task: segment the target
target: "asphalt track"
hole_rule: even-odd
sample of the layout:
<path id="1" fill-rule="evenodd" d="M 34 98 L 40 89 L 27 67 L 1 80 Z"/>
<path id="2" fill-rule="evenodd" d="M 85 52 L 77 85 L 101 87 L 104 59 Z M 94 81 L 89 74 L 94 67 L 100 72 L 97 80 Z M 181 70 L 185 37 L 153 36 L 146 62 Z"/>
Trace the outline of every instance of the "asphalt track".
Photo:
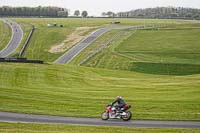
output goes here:
<path id="1" fill-rule="evenodd" d="M 150 128 L 200 128 L 200 122 L 188 121 L 158 121 L 140 120 L 134 120 L 126 122 L 125 122 L 121 120 L 112 120 L 104 121 L 100 119 L 94 118 L 79 118 L 67 117 L 55 116 L 41 115 L 21 114 L 4 112 L 0 112 L 0 121 L 2 122 L 6 122 L 25 123 L 36 123 L 55 124 L 66 124 L 79 125 L 98 126 L 114 126 L 131 127 Z"/>
<path id="2" fill-rule="evenodd" d="M 19 46 L 21 41 L 23 37 L 23 32 L 19 24 L 16 23 L 12 21 L 8 20 L 4 20 L 4 22 L 8 24 L 12 29 L 12 35 L 11 39 L 7 45 L 4 49 L 0 51 L 0 57 L 3 58 L 8 56 L 14 52 L 18 47 Z"/>
<path id="3" fill-rule="evenodd" d="M 111 26 L 113 27 L 109 27 L 101 28 L 97 30 L 88 36 L 80 42 L 73 47 L 68 51 L 65 53 L 54 62 L 54 63 L 61 64 L 66 64 L 68 63 L 74 58 L 84 49 L 99 37 L 105 33 L 113 29 L 122 29 L 137 28 L 140 26 Z"/>

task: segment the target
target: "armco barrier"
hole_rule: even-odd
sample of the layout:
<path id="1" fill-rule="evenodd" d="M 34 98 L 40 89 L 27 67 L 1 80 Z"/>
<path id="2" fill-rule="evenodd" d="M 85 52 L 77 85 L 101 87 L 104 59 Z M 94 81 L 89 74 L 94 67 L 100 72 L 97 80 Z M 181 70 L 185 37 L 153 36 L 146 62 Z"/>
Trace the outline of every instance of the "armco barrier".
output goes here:
<path id="1" fill-rule="evenodd" d="M 40 60 L 28 60 L 25 58 L 0 58 L 0 62 L 4 62 L 15 63 L 30 63 L 39 64 L 43 64 L 44 62 Z"/>
<path id="2" fill-rule="evenodd" d="M 27 48 L 31 38 L 35 30 L 35 26 L 33 24 L 32 29 L 33 30 L 31 30 L 27 39 L 23 47 L 20 52 L 19 56 L 20 58 L 23 57 Z"/>

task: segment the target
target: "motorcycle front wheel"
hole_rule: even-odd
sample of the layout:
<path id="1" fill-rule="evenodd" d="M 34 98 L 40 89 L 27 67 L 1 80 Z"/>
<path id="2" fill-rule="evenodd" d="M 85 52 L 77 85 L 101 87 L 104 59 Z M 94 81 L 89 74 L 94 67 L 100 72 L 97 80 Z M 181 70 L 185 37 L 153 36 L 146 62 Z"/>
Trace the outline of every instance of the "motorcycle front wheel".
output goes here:
<path id="1" fill-rule="evenodd" d="M 132 114 L 129 110 L 128 112 L 127 110 L 126 115 L 123 115 L 122 118 L 124 121 L 128 121 L 132 118 Z"/>
<path id="2" fill-rule="evenodd" d="M 102 120 L 108 120 L 109 118 L 109 113 L 105 112 L 104 111 L 101 115 Z"/>

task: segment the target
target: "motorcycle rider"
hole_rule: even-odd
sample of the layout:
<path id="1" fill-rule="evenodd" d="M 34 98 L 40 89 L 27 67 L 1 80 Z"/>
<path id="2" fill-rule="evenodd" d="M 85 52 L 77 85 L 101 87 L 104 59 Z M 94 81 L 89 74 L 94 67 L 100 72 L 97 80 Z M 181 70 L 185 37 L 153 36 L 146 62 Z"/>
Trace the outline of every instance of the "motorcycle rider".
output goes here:
<path id="1" fill-rule="evenodd" d="M 126 104 L 124 100 L 123 100 L 121 96 L 117 96 L 115 101 L 111 104 L 112 106 L 116 103 L 118 104 L 113 107 L 115 107 L 117 112 L 120 112 L 121 111 L 121 107 L 122 109 Z"/>

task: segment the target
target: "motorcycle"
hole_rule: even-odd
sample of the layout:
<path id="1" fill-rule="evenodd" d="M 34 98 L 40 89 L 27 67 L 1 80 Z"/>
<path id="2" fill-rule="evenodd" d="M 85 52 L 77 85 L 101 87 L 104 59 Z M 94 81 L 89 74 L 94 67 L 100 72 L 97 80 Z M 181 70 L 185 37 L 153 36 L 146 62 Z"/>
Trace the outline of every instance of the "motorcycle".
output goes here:
<path id="1" fill-rule="evenodd" d="M 101 115 L 102 120 L 115 119 L 121 119 L 125 121 L 129 121 L 132 117 L 132 113 L 129 111 L 127 110 L 131 108 L 131 105 L 127 105 L 127 104 L 122 108 L 120 110 L 116 109 L 117 108 L 113 106 L 109 104 L 109 105 L 106 106 L 106 109 Z"/>

